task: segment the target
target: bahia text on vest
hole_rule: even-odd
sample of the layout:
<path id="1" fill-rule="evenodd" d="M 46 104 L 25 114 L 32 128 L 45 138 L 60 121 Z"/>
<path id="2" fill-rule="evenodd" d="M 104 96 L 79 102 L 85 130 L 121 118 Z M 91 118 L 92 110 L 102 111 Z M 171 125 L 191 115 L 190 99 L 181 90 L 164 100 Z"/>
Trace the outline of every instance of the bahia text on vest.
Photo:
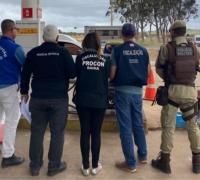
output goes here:
<path id="1" fill-rule="evenodd" d="M 113 82 L 115 86 L 127 86 L 125 85 L 131 86 L 135 86 L 142 87 L 142 86 L 147 84 L 147 76 L 148 70 L 149 58 L 147 50 L 143 47 L 133 42 L 126 42 L 114 48 L 114 55 L 116 62 L 117 69 L 115 78 Z"/>
<path id="2" fill-rule="evenodd" d="M 168 53 L 168 57 L 166 71 L 167 71 L 166 74 L 167 74 L 166 81 L 168 84 L 181 84 L 185 85 L 194 86 L 194 80 L 195 82 L 197 72 L 199 68 L 199 63 L 197 57 L 197 50 L 195 46 L 193 44 L 189 43 L 185 43 L 178 45 L 177 46 L 175 42 L 169 42 L 167 45 Z"/>

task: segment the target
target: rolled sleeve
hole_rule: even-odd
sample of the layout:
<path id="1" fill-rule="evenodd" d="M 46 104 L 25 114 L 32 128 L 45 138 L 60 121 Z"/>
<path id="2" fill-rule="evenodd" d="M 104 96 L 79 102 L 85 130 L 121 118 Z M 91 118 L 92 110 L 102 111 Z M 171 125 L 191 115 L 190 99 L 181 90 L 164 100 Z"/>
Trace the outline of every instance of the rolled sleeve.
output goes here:
<path id="1" fill-rule="evenodd" d="M 159 53 L 157 58 L 156 62 L 155 66 L 156 64 L 156 72 L 163 80 L 164 76 L 164 67 L 166 63 L 168 56 L 168 51 L 167 47 L 163 45 L 163 46 L 160 47 Z"/>

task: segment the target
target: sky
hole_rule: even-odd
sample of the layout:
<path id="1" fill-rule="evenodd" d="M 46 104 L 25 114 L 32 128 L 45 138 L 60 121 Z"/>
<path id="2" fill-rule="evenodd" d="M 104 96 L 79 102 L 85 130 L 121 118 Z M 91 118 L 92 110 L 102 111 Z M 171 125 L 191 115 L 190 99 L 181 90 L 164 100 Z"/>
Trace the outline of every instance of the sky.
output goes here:
<path id="1" fill-rule="evenodd" d="M 109 6 L 109 0 L 41 0 L 42 14 L 42 20 L 47 24 L 53 24 L 63 31 L 68 32 L 84 32 L 84 26 L 97 25 L 110 25 L 110 18 L 105 16 L 107 10 Z M 1 11 L 0 21 L 6 18 L 10 18 L 16 20 L 21 20 L 21 0 L 0 0 L 0 13 Z M 187 24 L 189 28 L 194 29 L 200 29 L 200 9 L 199 11 L 199 17 L 194 20 L 190 20 Z M 122 25 L 116 16 L 114 20 L 114 25 Z M 199 5 L 199 9 L 200 7 L 200 0 L 197 0 Z"/>

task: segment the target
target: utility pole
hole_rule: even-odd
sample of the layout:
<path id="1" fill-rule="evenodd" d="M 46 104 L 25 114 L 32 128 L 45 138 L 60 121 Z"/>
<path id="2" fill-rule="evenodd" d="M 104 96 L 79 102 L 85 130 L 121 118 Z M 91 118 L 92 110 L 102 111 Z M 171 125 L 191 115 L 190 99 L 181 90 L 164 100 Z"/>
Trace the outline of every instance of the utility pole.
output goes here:
<path id="1" fill-rule="evenodd" d="M 113 19 L 114 21 L 113 12 L 113 6 L 115 2 L 115 0 L 110 0 L 110 16 L 111 20 L 110 18 L 111 22 L 111 26 L 113 26 Z"/>

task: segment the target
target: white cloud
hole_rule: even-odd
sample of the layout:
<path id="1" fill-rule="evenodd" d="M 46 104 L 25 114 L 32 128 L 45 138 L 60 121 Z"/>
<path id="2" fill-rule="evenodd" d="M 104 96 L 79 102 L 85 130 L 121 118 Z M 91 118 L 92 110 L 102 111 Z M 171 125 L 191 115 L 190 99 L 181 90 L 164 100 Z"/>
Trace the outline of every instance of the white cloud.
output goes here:
<path id="1" fill-rule="evenodd" d="M 15 20 L 20 19 L 21 15 L 21 12 L 20 5 L 13 5 L 9 3 L 4 3 L 0 2 L 0 11 L 1 13 L 0 20 L 2 20 L 6 18 L 14 19 Z"/>
<path id="2" fill-rule="evenodd" d="M 41 0 L 41 4 L 43 9 L 43 20 L 48 24 L 54 24 L 64 31 L 75 31 L 79 32 L 84 30 L 84 26 L 93 25 L 110 25 L 110 18 L 105 16 L 107 10 L 109 5 L 109 0 Z M 0 0 L 0 13 L 1 11 L 0 21 L 6 18 L 10 18 L 16 20 L 20 20 L 21 16 L 21 0 Z M 200 18 L 195 20 L 191 20 L 188 23 L 189 28 L 200 28 Z M 117 18 L 114 21 L 114 25 L 118 25 L 121 24 Z M 200 4 L 200 0 L 197 0 L 199 4 Z M 77 29 L 73 28 L 77 26 Z"/>

